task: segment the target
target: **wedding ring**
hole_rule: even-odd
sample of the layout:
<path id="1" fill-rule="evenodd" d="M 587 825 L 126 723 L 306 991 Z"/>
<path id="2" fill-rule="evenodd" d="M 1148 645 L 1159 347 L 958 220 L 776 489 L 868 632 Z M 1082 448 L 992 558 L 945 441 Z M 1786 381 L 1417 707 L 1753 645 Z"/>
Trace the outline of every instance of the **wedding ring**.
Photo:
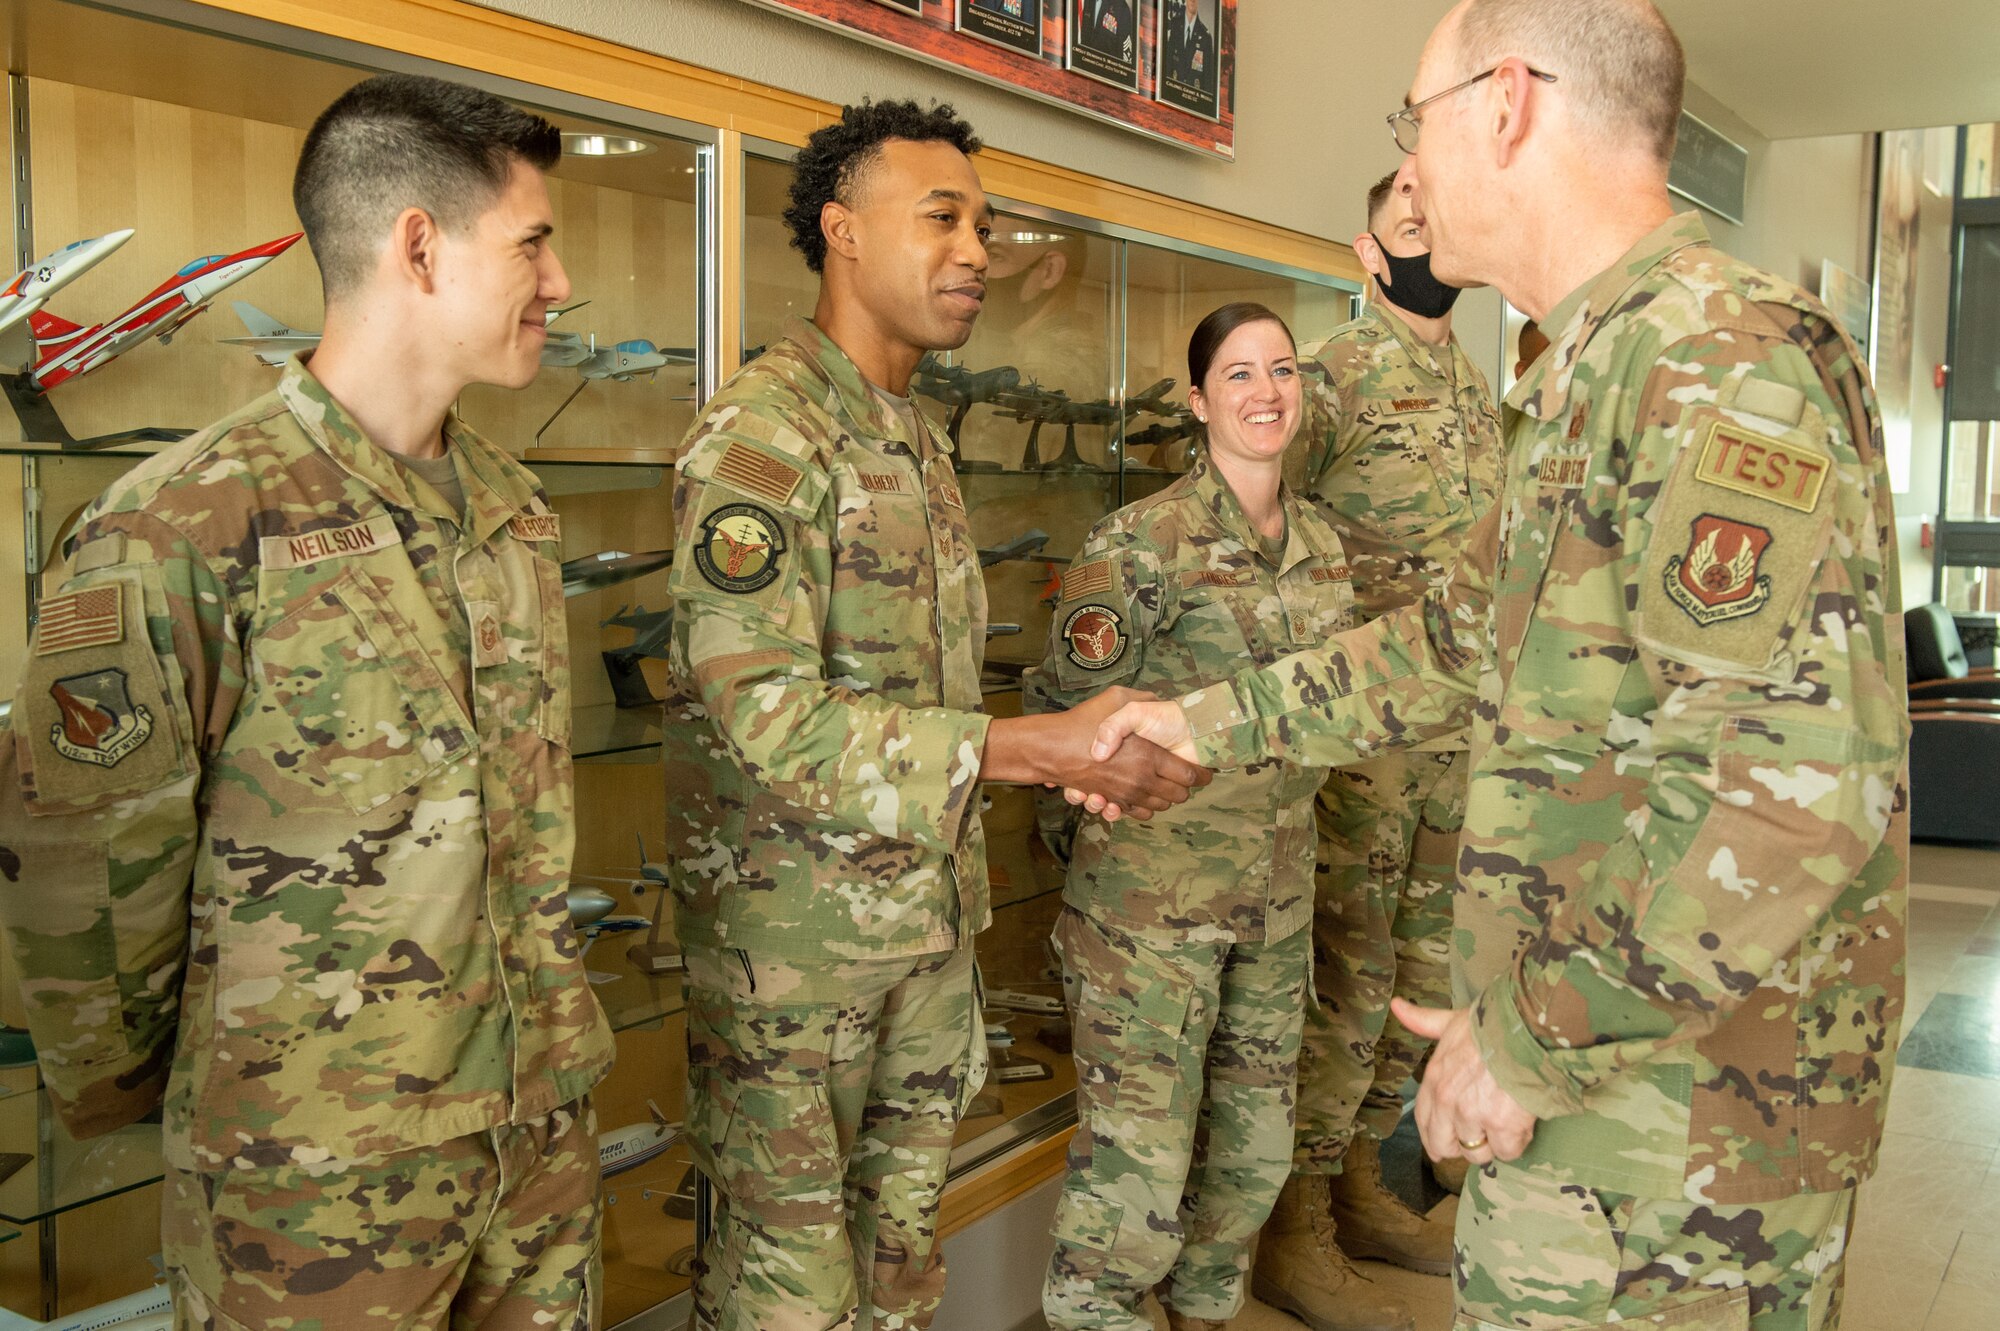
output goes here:
<path id="1" fill-rule="evenodd" d="M 1459 1144 L 1465 1151 L 1474 1151 L 1482 1149 L 1487 1145 L 1487 1138 L 1483 1136 L 1475 1140 L 1459 1139 Z"/>

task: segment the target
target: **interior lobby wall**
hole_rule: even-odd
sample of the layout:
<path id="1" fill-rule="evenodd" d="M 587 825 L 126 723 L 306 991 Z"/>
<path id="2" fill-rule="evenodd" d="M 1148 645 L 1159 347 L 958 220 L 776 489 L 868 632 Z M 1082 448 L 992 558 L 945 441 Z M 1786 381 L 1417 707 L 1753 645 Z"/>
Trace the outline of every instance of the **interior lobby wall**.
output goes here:
<path id="1" fill-rule="evenodd" d="M 951 100 L 989 143 L 1012 152 L 1344 243 L 1358 231 L 1367 186 L 1400 162 L 1382 119 L 1400 104 L 1428 32 L 1450 0 L 1418 0 L 1383 12 L 1364 29 L 1353 11 L 1316 0 L 1263 0 L 1242 7 L 1236 111 L 1237 161 L 1223 162 L 1159 143 L 737 0 L 483 0 L 495 9 L 837 103 L 891 95 Z M 1871 271 L 1873 142 L 1867 134 L 1770 141 L 1699 87 L 1689 85 L 1687 108 L 1748 150 L 1749 190 L 1743 223 L 1707 216 L 1718 245 L 1817 293 L 1822 258 L 1866 278 Z M 1898 497 L 1907 596 L 1929 599 L 1929 561 L 1916 540 L 1920 524 L 1935 510 L 1942 396 L 1931 388 L 1930 366 L 1942 360 L 1949 216 L 1933 220 L 1937 200 L 1927 198 L 1922 244 L 1913 417 L 1916 445 L 1911 493 Z M 1503 308 L 1497 293 L 1474 290 L 1460 302 L 1455 322 L 1462 342 L 1499 389 Z M 1329 329 L 1299 328 L 1301 340 L 1317 339 Z"/>

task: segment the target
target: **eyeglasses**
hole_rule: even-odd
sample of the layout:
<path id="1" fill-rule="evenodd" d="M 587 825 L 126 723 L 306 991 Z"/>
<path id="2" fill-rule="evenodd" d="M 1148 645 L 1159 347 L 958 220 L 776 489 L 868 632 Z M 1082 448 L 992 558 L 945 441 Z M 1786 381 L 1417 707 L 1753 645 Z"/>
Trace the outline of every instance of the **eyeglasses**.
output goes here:
<path id="1" fill-rule="evenodd" d="M 1496 66 L 1441 92 L 1396 112 L 1385 118 L 1398 148 L 1405 154 L 1414 154 L 1417 148 L 1421 129 L 1421 120 L 1417 113 L 1431 104 L 1493 76 L 1499 70 Z M 1558 76 L 1530 68 L 1526 71 L 1532 76 L 1547 83 L 1555 83 Z"/>

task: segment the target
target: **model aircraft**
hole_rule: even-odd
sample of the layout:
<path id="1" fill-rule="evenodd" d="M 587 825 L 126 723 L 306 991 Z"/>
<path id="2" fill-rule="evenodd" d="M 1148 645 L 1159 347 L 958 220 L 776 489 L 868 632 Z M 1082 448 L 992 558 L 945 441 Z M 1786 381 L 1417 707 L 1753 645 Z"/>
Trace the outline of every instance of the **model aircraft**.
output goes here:
<path id="1" fill-rule="evenodd" d="M 607 1178 L 631 1169 L 663 1153 L 680 1139 L 682 1124 L 668 1121 L 655 1104 L 649 1100 L 646 1104 L 654 1119 L 601 1133 L 599 1147 L 602 1176 Z"/>
<path id="2" fill-rule="evenodd" d="M 231 301 L 232 309 L 248 332 L 248 336 L 217 339 L 223 344 L 245 346 L 263 364 L 274 367 L 282 367 L 291 355 L 317 346 L 322 334 L 290 328 L 245 300 Z"/>
<path id="3" fill-rule="evenodd" d="M 304 233 L 294 233 L 230 255 L 210 255 L 191 261 L 147 295 L 112 320 L 86 328 L 37 309 L 28 316 L 36 359 L 26 373 L 35 390 L 45 393 L 62 383 L 97 370 L 130 348 L 152 337 L 166 344 L 190 320 L 198 315 L 224 290 L 258 270 L 296 243 Z"/>
<path id="4" fill-rule="evenodd" d="M 946 434 L 956 446 L 963 423 L 972 405 L 993 401 L 999 396 L 1020 387 L 1021 377 L 1017 368 L 1007 366 L 976 372 L 961 366 L 944 365 L 931 354 L 920 360 L 912 386 L 913 390 L 951 407 Z"/>
<path id="5" fill-rule="evenodd" d="M 168 1331 L 174 1321 L 171 1293 L 167 1285 L 157 1285 L 149 1289 L 45 1322 L 40 1322 L 0 1309 L 0 1331 Z"/>
<path id="6" fill-rule="evenodd" d="M 72 242 L 21 271 L 0 292 L 0 337 L 10 333 L 65 286 L 106 258 L 136 233 L 128 227 L 99 237 Z M 31 339 L 16 335 L 17 346 L 8 349 L 18 353 L 4 357 L 10 362 L 25 363 L 32 349 Z"/>
<path id="7" fill-rule="evenodd" d="M 1113 429 L 1123 421 L 1123 409 L 1110 401 L 1090 402 L 1075 401 L 1059 390 L 1042 390 L 1031 387 L 1028 391 L 1003 394 L 997 403 L 1003 414 L 1031 425 L 1020 468 L 1024 471 L 1102 470 L 1082 460 L 1076 446 L 1076 427 L 1080 425 Z M 1039 450 L 1039 433 L 1048 424 L 1059 424 L 1065 428 L 1065 447 L 1055 460 L 1043 462 Z"/>
<path id="8" fill-rule="evenodd" d="M 626 340 L 608 348 L 598 348 L 594 334 L 551 332 L 540 355 L 542 365 L 554 368 L 577 368 L 585 380 L 611 378 L 624 383 L 643 375 L 648 377 L 669 364 L 693 364 L 694 354 L 691 348 L 660 348 L 645 339 Z M 317 346 L 323 334 L 288 327 L 248 302 L 238 300 L 231 304 L 248 335 L 221 339 L 224 343 L 246 347 L 264 365 L 281 367 L 291 355 Z M 548 323 L 590 302 L 548 310 Z"/>
<path id="9" fill-rule="evenodd" d="M 613 549 L 565 561 L 561 567 L 565 597 L 573 597 L 637 578 L 671 565 L 674 553 L 671 549 L 637 553 L 630 553 Z"/>
<path id="10" fill-rule="evenodd" d="M 989 568 L 1002 563 L 1017 560 L 1067 565 L 1072 561 L 1067 557 L 1046 554 L 1042 551 L 1051 537 L 1039 528 L 1034 528 L 999 546 L 978 551 L 980 567 Z"/>
<path id="11" fill-rule="evenodd" d="M 653 613 L 622 606 L 615 615 L 602 621 L 603 625 L 631 628 L 636 636 L 628 647 L 604 650 L 602 656 L 613 689 L 616 705 L 622 708 L 659 705 L 661 700 L 653 696 L 639 663 L 644 658 L 667 660 L 673 621 L 673 607 Z"/>

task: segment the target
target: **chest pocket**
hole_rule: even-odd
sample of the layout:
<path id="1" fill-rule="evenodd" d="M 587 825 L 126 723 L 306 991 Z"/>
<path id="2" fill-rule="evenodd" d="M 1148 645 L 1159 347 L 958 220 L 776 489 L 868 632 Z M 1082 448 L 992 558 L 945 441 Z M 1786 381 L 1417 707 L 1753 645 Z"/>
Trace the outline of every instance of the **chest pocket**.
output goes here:
<path id="1" fill-rule="evenodd" d="M 1270 635 L 1259 631 L 1254 607 L 1262 597 L 1254 575 L 1244 571 L 1222 573 L 1206 570 L 1183 577 L 1170 638 L 1184 657 L 1189 681 L 1211 682 L 1226 677 L 1251 664 L 1264 664 L 1275 655 L 1258 647 L 1259 642 Z M 1220 578 L 1242 578 L 1240 583 L 1224 584 Z"/>
<path id="2" fill-rule="evenodd" d="M 929 583 L 923 571 L 956 559 L 955 536 L 941 525 L 934 535 L 927 517 L 927 500 L 915 462 L 865 455 L 857 460 L 837 460 L 832 473 L 837 519 L 833 566 L 836 592 L 864 582 L 908 589 L 918 582 Z M 936 540 L 929 560 L 913 558 Z M 935 585 L 916 587 L 923 594 L 935 596 Z"/>
<path id="3" fill-rule="evenodd" d="M 1364 526 L 1393 535 L 1420 531 L 1460 506 L 1458 488 L 1437 435 L 1446 428 L 1452 400 L 1412 390 L 1405 395 L 1390 394 L 1372 400 L 1367 407 L 1377 436 L 1365 449 L 1356 469 L 1366 497 L 1359 517 Z"/>
<path id="4" fill-rule="evenodd" d="M 379 593 L 366 575 L 350 567 L 309 594 L 256 640 L 252 663 L 266 703 L 282 711 L 297 733 L 297 752 L 273 755 L 277 766 L 298 768 L 355 812 L 366 812 L 412 788 L 467 744 L 444 679 L 429 659 L 410 624 Z"/>

